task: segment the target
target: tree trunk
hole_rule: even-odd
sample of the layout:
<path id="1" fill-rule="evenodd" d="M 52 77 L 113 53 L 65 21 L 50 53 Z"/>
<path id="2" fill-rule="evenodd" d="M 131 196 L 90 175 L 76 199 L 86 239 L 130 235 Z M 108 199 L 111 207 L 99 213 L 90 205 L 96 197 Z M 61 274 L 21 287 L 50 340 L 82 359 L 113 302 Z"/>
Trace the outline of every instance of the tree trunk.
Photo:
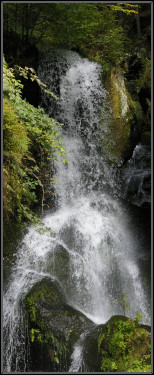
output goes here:
<path id="1" fill-rule="evenodd" d="M 139 10 L 138 8 L 138 13 L 136 14 L 136 18 L 137 32 L 138 37 L 142 38 L 141 37 L 141 33 L 140 20 Z"/>
<path id="2" fill-rule="evenodd" d="M 17 31 L 17 19 L 18 15 L 17 8 L 18 6 L 16 2 L 15 9 L 15 34 Z"/>

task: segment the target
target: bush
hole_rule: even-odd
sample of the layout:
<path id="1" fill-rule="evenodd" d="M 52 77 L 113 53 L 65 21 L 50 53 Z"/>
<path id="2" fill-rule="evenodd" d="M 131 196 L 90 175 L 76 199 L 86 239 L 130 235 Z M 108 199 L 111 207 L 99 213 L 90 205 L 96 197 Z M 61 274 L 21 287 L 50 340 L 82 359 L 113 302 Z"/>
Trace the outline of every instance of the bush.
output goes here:
<path id="1" fill-rule="evenodd" d="M 9 69 L 4 58 L 3 65 L 3 93 L 4 97 L 3 106 L 4 163 L 4 188 L 3 193 L 4 201 L 4 215 L 6 219 L 14 217 L 20 222 L 24 217 L 29 221 L 38 219 L 32 210 L 33 206 L 37 201 L 36 187 L 39 185 L 42 197 L 42 215 L 45 204 L 45 177 L 49 179 L 49 160 L 53 161 L 59 157 L 65 162 L 67 161 L 65 151 L 62 145 L 61 135 L 59 131 L 61 127 L 58 123 L 48 116 L 39 106 L 37 109 L 21 98 L 21 91 L 23 87 L 19 81 L 15 79 L 14 73 L 13 69 Z M 40 87 L 43 87 L 42 82 Z"/>
<path id="2" fill-rule="evenodd" d="M 150 360 L 150 340 L 148 331 L 138 326 L 138 315 L 136 320 L 129 319 L 125 321 L 118 320 L 113 324 L 108 324 L 106 332 L 100 335 L 98 341 L 98 348 L 102 358 L 101 363 L 101 370 L 104 372 L 110 372 L 114 371 L 125 372 L 138 372 L 151 371 Z"/>

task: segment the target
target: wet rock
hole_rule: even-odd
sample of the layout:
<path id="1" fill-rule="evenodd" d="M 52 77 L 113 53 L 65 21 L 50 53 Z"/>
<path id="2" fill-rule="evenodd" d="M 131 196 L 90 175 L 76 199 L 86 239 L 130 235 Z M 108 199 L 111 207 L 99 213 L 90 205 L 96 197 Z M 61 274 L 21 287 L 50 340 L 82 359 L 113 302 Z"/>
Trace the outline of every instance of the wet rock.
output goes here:
<path id="1" fill-rule="evenodd" d="M 138 144 L 135 148 L 131 159 L 122 167 L 122 171 L 121 175 L 122 179 L 122 194 L 125 199 L 135 205 L 141 207 L 150 207 L 151 201 L 151 154 L 150 147 L 146 145 Z"/>
<path id="2" fill-rule="evenodd" d="M 71 355 L 73 351 L 73 346 L 83 331 L 92 324 L 83 314 L 75 310 L 67 304 L 62 292 L 57 283 L 47 278 L 45 278 L 33 286 L 33 287 L 27 295 L 25 299 L 25 304 L 28 316 L 29 325 L 30 347 L 30 357 L 31 369 L 39 368 L 39 371 L 68 371 L 71 360 Z"/>
<path id="3" fill-rule="evenodd" d="M 121 158 L 128 160 L 130 157 L 134 147 L 135 146 L 139 131 L 134 111 L 133 102 L 131 97 L 126 88 L 123 71 L 119 68 L 111 68 L 110 76 L 107 83 L 107 86 L 109 94 L 107 100 L 112 109 L 109 117 L 109 113 L 108 104 L 106 104 L 107 111 L 108 115 L 104 122 L 104 112 L 103 117 L 100 121 L 101 126 L 102 130 L 102 145 L 104 153 L 106 159 L 113 164 L 117 164 Z"/>
<path id="4" fill-rule="evenodd" d="M 149 87 L 142 87 L 139 93 L 139 100 L 144 113 L 146 115 L 148 114 L 149 106 L 148 99 L 150 102 L 151 98 L 151 88 Z"/>
<path id="5" fill-rule="evenodd" d="M 141 181 L 141 177 L 139 173 L 139 171 L 137 174 L 137 172 L 132 176 L 131 177 L 128 185 L 127 194 L 132 194 L 133 192 L 133 194 L 137 192 L 139 188 L 139 185 Z"/>
<path id="6" fill-rule="evenodd" d="M 101 363 L 102 357 L 100 352 L 99 354 L 98 345 L 99 336 L 102 334 L 106 334 L 107 330 L 107 325 L 109 324 L 113 325 L 116 321 L 121 320 L 126 320 L 129 318 L 122 316 L 114 316 L 109 319 L 109 321 L 104 324 L 99 325 L 94 327 L 89 333 L 86 337 L 84 344 L 84 351 L 83 355 L 84 361 L 89 372 L 100 372 L 101 370 Z"/>

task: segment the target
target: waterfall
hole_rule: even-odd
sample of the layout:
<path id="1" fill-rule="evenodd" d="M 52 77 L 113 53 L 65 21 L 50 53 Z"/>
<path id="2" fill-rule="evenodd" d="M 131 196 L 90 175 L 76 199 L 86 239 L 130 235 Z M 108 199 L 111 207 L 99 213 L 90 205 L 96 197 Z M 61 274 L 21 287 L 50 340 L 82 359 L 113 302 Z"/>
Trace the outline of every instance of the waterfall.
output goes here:
<path id="1" fill-rule="evenodd" d="M 145 319 L 149 314 L 149 303 L 139 267 L 138 256 L 142 249 L 142 243 L 132 227 L 127 211 L 120 202 L 116 194 L 116 185 L 114 181 L 112 169 L 107 165 L 100 150 L 99 130 L 99 116 L 103 114 L 102 108 L 106 98 L 106 91 L 101 81 L 101 69 L 100 65 L 79 56 L 76 52 L 66 51 L 54 51 L 46 56 L 45 52 L 40 59 L 39 74 L 40 79 L 47 84 L 49 88 L 59 96 L 57 103 L 44 94 L 42 98 L 42 103 L 50 115 L 63 123 L 63 141 L 69 163 L 55 162 L 55 172 L 56 182 L 55 186 L 56 202 L 55 211 L 45 215 L 43 222 L 55 234 L 52 238 L 48 232 L 41 235 L 31 226 L 19 245 L 16 262 L 13 268 L 9 286 L 4 296 L 4 346 L 5 366 L 6 372 L 12 369 L 26 371 L 25 347 L 28 337 L 25 326 L 22 302 L 27 293 L 36 282 L 47 276 L 59 283 L 69 305 L 80 311 L 97 324 L 105 323 L 112 315 L 123 313 L 121 306 L 117 304 L 118 296 L 124 292 L 131 305 L 127 315 L 134 316 L 136 311 L 141 311 Z M 80 360 L 82 356 L 82 340 L 75 346 L 71 369 L 80 368 Z"/>

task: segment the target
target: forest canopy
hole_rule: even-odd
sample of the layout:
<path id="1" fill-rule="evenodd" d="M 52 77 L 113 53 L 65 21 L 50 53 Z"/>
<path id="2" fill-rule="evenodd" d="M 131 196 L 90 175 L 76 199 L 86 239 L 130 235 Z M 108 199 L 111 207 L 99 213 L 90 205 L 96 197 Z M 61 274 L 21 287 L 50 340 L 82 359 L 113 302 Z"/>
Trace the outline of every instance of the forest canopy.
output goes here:
<path id="1" fill-rule="evenodd" d="M 30 3 L 4 3 L 4 33 L 16 33 L 21 39 L 23 43 L 32 38 L 38 46 L 45 45 L 52 47 L 60 47 L 72 49 L 77 49 L 98 60 L 115 63 L 121 59 L 128 48 L 130 43 L 129 34 L 132 22 L 136 23 L 137 33 L 140 35 L 139 14 L 143 11 L 139 4 L 120 3 L 116 4 L 104 3 L 45 3 Z"/>

